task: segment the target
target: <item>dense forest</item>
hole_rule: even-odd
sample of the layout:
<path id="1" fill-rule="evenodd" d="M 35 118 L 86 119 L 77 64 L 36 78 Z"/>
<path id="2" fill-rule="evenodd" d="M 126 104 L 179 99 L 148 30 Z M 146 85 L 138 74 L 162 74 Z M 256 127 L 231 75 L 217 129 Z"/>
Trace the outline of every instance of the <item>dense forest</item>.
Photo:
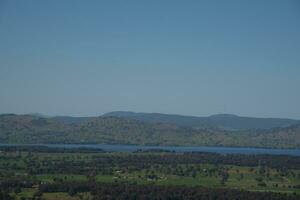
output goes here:
<path id="1" fill-rule="evenodd" d="M 115 117 L 96 117 L 80 120 L 74 124 L 61 119 L 40 117 L 29 115 L 19 115 L 9 114 L 7 115 L 0 115 L 0 143 L 17 143 L 21 144 L 30 143 L 42 144 L 43 143 L 83 143 L 128 144 L 151 145 L 170 145 L 193 146 L 221 146 L 244 147 L 290 148 L 300 148 L 300 125 L 293 125 L 283 128 L 242 130 L 234 131 L 225 130 L 217 127 L 194 128 L 187 126 L 179 126 L 175 124 L 161 123 L 147 123 L 132 119 Z"/>

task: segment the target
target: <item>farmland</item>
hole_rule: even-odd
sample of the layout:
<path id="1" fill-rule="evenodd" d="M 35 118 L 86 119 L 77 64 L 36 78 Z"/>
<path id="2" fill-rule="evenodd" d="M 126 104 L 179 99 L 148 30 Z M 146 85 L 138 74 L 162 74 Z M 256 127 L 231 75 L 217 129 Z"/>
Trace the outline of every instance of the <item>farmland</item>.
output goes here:
<path id="1" fill-rule="evenodd" d="M 298 198 L 300 193 L 300 158 L 288 156 L 250 155 L 225 155 L 210 153 L 190 153 L 156 152 L 115 153 L 111 152 L 78 150 L 72 151 L 56 150 L 42 151 L 38 149 L 30 150 L 21 150 L 5 149 L 1 151 L 0 166 L 1 188 L 7 188 L 1 192 L 5 191 L 14 199 L 30 199 L 34 198 L 47 199 L 97 199 L 97 187 L 113 185 L 121 186 L 128 185 L 135 187 L 145 186 L 159 188 L 193 188 L 220 190 L 225 189 L 229 191 L 250 192 L 254 194 L 261 194 L 284 195 L 284 197 Z"/>

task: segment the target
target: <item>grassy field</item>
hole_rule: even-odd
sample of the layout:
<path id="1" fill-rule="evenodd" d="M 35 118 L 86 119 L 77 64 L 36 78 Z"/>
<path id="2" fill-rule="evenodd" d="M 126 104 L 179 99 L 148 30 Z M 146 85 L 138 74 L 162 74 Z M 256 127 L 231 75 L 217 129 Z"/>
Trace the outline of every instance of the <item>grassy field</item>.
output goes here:
<path id="1" fill-rule="evenodd" d="M 266 184 L 266 186 L 258 186 L 258 182 L 255 178 L 260 177 L 254 173 L 250 172 L 248 167 L 235 167 L 237 166 L 231 168 L 228 180 L 224 185 L 220 183 L 220 178 L 216 176 L 210 176 L 198 175 L 195 177 L 185 177 L 173 175 L 166 175 L 157 173 L 158 178 L 154 180 L 145 178 L 146 173 L 142 171 L 138 171 L 133 173 L 129 173 L 122 174 L 116 173 L 113 175 L 102 175 L 100 174 L 96 176 L 96 181 L 104 183 L 121 182 L 133 182 L 139 184 L 174 185 L 197 186 L 239 189 L 254 191 L 262 191 L 288 193 L 296 193 L 300 194 L 300 189 L 288 188 L 292 185 L 299 184 L 300 180 L 289 177 L 279 177 L 275 174 L 269 178 L 262 179 Z M 83 175 L 63 174 L 54 174 L 50 175 L 41 175 L 35 176 L 38 180 L 51 183 L 58 179 L 62 179 L 65 181 L 86 181 L 87 177 Z M 87 199 L 92 198 L 87 194 L 78 194 L 72 197 L 66 193 L 44 193 L 42 198 L 46 200 L 63 199 L 68 200 Z M 18 199 L 22 197 L 31 197 L 37 190 L 37 188 L 23 188 L 21 192 L 17 195 Z M 244 178 L 239 181 L 240 173 L 244 173 Z M 236 171 L 239 170 L 239 173 Z"/>
<path id="2" fill-rule="evenodd" d="M 25 152 L 16 154 L 12 153 L 0 157 L 0 177 L 5 178 L 18 178 L 22 180 L 33 180 L 40 183 L 75 182 L 86 182 L 92 179 L 99 183 L 119 183 L 150 184 L 166 186 L 189 186 L 187 187 L 201 186 L 211 188 L 224 188 L 266 192 L 293 193 L 300 194 L 300 169 L 289 169 L 282 171 L 266 166 L 248 166 L 226 165 L 219 165 L 206 163 L 200 164 L 169 164 L 163 163 L 150 165 L 146 163 L 144 167 L 139 166 L 139 161 L 135 159 L 135 154 L 109 153 L 34 153 L 28 157 L 28 153 Z M 67 193 L 57 192 L 51 193 L 43 193 L 42 197 L 46 200 L 59 199 L 73 200 L 80 199 L 92 199 L 89 193 L 81 193 L 71 196 Z M 38 190 L 38 185 L 34 185 L 30 188 L 21 188 L 20 191 L 10 193 L 18 199 L 31 198 Z M 110 165 L 103 160 L 103 156 L 110 162 L 120 159 L 128 159 L 128 163 L 114 163 Z M 157 155 L 161 156 L 168 155 L 168 153 L 143 153 L 138 156 L 148 156 Z M 58 172 L 62 167 L 66 167 L 62 173 Z M 49 174 L 44 172 L 49 170 Z"/>
<path id="3" fill-rule="evenodd" d="M 229 176 L 227 181 L 222 185 L 220 177 L 216 174 L 209 175 L 205 173 L 197 173 L 195 177 L 166 174 L 153 170 L 154 174 L 158 177 L 153 179 L 147 178 L 147 170 L 135 171 L 130 173 L 126 172 L 114 171 L 112 175 L 97 174 L 95 178 L 97 182 L 107 183 L 120 182 L 130 182 L 140 184 L 174 185 L 194 186 L 215 187 L 224 188 L 241 189 L 255 191 L 267 191 L 291 193 L 295 192 L 300 194 L 300 189 L 296 189 L 291 187 L 300 184 L 300 179 L 296 178 L 291 175 L 283 176 L 279 175 L 275 170 L 270 170 L 268 177 L 258 174 L 258 168 L 235 166 L 225 166 L 222 167 L 228 168 Z M 87 181 L 88 177 L 84 175 L 72 174 L 43 174 L 41 175 L 36 175 L 35 178 L 43 182 L 53 183 L 56 180 L 60 180 L 73 182 L 80 181 Z M 193 165 L 193 167 L 197 167 L 204 171 L 214 168 L 214 166 L 206 165 Z M 300 170 L 293 170 L 293 173 L 298 174 Z M 258 183 L 266 183 L 262 187 Z M 183 168 L 188 166 L 186 164 Z"/>
<path id="4" fill-rule="evenodd" d="M 53 193 L 44 193 L 41 197 L 45 200 L 91 200 L 92 198 L 91 194 L 89 193 L 79 193 L 73 196 L 71 196 L 67 193 L 61 192 L 57 192 Z M 17 200 L 21 200 L 25 198 L 31 198 L 33 195 L 37 190 L 38 189 L 23 189 L 21 193 L 17 194 L 13 194 L 16 198 Z"/>

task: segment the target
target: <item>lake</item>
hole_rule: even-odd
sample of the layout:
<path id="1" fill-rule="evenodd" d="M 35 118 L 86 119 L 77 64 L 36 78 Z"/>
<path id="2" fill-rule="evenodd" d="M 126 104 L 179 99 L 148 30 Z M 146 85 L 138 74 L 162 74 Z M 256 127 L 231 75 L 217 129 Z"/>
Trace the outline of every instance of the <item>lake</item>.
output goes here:
<path id="1" fill-rule="evenodd" d="M 179 152 L 207 152 L 227 154 L 262 154 L 281 155 L 300 156 L 300 149 L 274 149 L 254 148 L 250 148 L 228 147 L 195 147 L 173 146 L 150 146 L 128 145 L 118 145 L 96 144 L 33 144 L 25 144 L 27 145 L 21 144 L 20 145 L 14 144 L 0 144 L 0 146 L 41 146 L 65 148 L 86 148 L 101 149 L 106 151 L 121 152 L 133 152 L 139 150 L 163 150 Z"/>

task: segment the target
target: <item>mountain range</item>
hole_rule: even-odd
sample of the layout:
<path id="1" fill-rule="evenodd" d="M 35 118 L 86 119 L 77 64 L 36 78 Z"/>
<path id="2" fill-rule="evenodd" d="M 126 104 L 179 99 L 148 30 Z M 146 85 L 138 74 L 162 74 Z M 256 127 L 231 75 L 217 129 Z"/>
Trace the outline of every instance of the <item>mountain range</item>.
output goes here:
<path id="1" fill-rule="evenodd" d="M 126 112 L 118 111 L 104 114 L 103 116 L 109 116 L 126 118 L 138 120 L 143 122 L 152 123 L 162 123 L 175 124 L 181 126 L 187 126 L 195 128 L 212 127 L 217 127 L 221 129 L 228 130 L 237 130 L 260 129 L 269 129 L 279 127 L 287 127 L 295 124 L 299 124 L 300 120 L 287 119 L 275 118 L 265 118 L 243 117 L 239 116 L 230 114 L 219 114 L 206 117 L 197 117 L 191 116 L 175 115 L 156 113 L 146 113 Z"/>
<path id="2" fill-rule="evenodd" d="M 112 112 L 99 117 L 71 117 L 67 116 L 47 117 L 40 115 L 26 115 L 6 114 L 0 115 L 0 143 L 13 144 L 11 143 L 26 144 L 58 143 L 111 144 L 127 144 L 150 145 L 207 146 L 257 147 L 276 148 L 300 148 L 300 121 L 291 119 L 259 118 L 241 117 L 234 115 L 223 114 L 206 117 L 195 117 L 154 113 Z"/>

